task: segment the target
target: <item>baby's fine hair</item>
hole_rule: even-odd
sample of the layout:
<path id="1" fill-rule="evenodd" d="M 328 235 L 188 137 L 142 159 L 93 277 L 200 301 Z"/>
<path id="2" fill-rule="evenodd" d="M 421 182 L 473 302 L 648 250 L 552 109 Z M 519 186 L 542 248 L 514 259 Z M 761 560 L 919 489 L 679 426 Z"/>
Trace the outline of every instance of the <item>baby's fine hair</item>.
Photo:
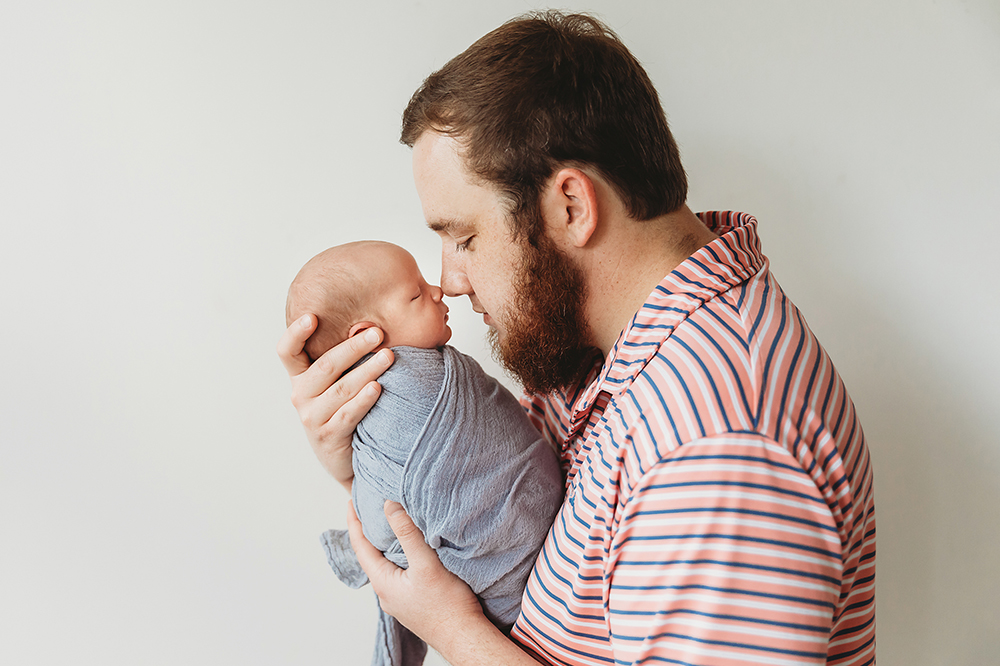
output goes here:
<path id="1" fill-rule="evenodd" d="M 318 324 L 316 329 L 306 342 L 304 350 L 313 362 L 328 350 L 348 338 L 351 325 L 368 316 L 369 304 L 365 300 L 368 290 L 355 262 L 343 261 L 344 246 L 336 246 L 318 254 L 303 266 L 290 285 L 286 302 L 286 327 L 306 313 L 312 313 L 317 316 Z"/>

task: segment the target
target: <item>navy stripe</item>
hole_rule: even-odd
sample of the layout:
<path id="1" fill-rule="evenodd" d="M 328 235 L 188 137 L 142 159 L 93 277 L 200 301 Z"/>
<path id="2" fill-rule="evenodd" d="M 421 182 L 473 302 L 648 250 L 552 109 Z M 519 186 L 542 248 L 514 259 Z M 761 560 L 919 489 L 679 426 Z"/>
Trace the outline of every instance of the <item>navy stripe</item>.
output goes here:
<path id="1" fill-rule="evenodd" d="M 636 322 L 631 326 L 635 329 L 654 331 L 652 330 L 660 331 L 670 331 L 676 327 L 672 324 L 645 324 Z"/>
<path id="2" fill-rule="evenodd" d="M 701 513 L 739 514 L 743 515 L 764 517 L 786 522 L 790 522 L 808 526 L 836 534 L 838 530 L 834 527 L 818 522 L 796 517 L 789 516 L 773 512 L 742 508 L 709 506 L 705 507 L 649 510 L 632 512 L 630 516 L 655 515 L 663 515 Z"/>
<path id="3" fill-rule="evenodd" d="M 710 640 L 688 635 L 671 632 L 664 632 L 650 637 L 651 639 L 664 638 L 676 638 L 684 640 L 688 640 L 703 644 L 737 648 L 769 653 L 803 657 L 814 659 L 825 658 L 826 653 L 790 650 L 770 647 L 761 645 L 757 645 L 727 641 Z"/>
<path id="4" fill-rule="evenodd" d="M 813 395 L 813 387 L 822 363 L 823 356 L 821 346 L 814 340 L 812 341 L 816 343 L 814 358 L 812 365 L 812 369 L 805 389 L 803 393 L 804 397 Z M 803 425 L 810 401 L 804 398 L 796 423 L 797 435 L 794 446 L 797 446 L 803 435 Z M 799 314 L 800 324 L 804 327 L 805 323 Z"/>
<path id="5" fill-rule="evenodd" d="M 761 571 L 767 571 L 780 574 L 828 582 L 839 587 L 840 579 L 820 574 L 781 567 L 776 567 L 746 563 L 708 559 L 689 559 L 650 561 L 628 560 L 621 559 L 617 562 L 616 566 L 626 565 L 641 568 L 651 566 L 692 565 L 717 565 L 729 568 L 738 568 Z"/>
<path id="6" fill-rule="evenodd" d="M 623 341 L 623 347 L 636 348 L 657 347 L 661 345 L 661 341 L 657 340 L 658 341 L 644 342 L 637 342 Z M 639 358 L 628 363 L 629 365 L 635 362 L 639 362 Z"/>
<path id="7" fill-rule="evenodd" d="M 522 620 L 540 634 L 544 636 L 553 644 L 567 651 L 590 659 L 608 663 L 614 663 L 610 659 L 572 648 L 565 644 L 548 635 L 543 631 L 522 613 L 518 620 Z M 568 628 L 556 618 L 546 612 L 537 604 L 533 604 L 539 613 L 561 627 L 566 634 L 580 637 L 602 642 L 609 642 L 600 636 L 573 631 Z M 530 600 L 530 589 L 528 595 Z"/>
<path id="8" fill-rule="evenodd" d="M 643 304 L 643 310 L 651 310 L 659 312 L 674 312 L 685 315 L 688 315 L 688 309 L 671 306 L 663 306 L 650 303 Z"/>
<path id="9" fill-rule="evenodd" d="M 673 483 L 653 484 L 646 486 L 645 490 L 688 487 L 700 487 L 704 486 L 712 488 L 723 487 L 737 487 L 757 489 L 807 500 L 819 505 L 826 506 L 826 501 L 808 494 L 776 486 L 740 481 L 711 480 L 713 481 L 706 481 L 678 482 Z"/>
<path id="10" fill-rule="evenodd" d="M 815 606 L 833 611 L 836 607 L 833 603 L 810 598 L 776 594 L 744 589 L 692 584 L 688 585 L 664 585 L 634 586 L 612 583 L 611 589 L 616 590 L 687 590 L 692 589 L 719 592 L 736 595 L 771 599 L 791 602 L 809 606 Z"/>
<path id="11" fill-rule="evenodd" d="M 645 381 L 643 387 L 651 389 L 655 394 L 660 404 L 662 411 L 668 419 L 674 434 L 674 441 L 678 442 L 682 441 L 678 429 L 659 387 L 654 381 Z M 633 390 L 629 390 L 627 394 L 635 405 L 641 418 L 649 431 L 651 440 L 657 448 L 658 455 L 662 456 L 663 454 L 659 449 L 657 440 L 653 436 L 640 404 L 636 397 Z"/>
<path id="12" fill-rule="evenodd" d="M 713 309 L 708 309 L 707 313 L 713 318 L 731 334 L 732 340 L 736 342 L 747 352 L 749 352 L 749 345 L 742 335 L 730 326 L 722 317 L 722 316 Z M 691 317 L 687 322 L 693 325 L 709 340 L 722 351 L 723 355 L 728 359 L 728 353 L 722 350 L 721 347 L 715 337 L 709 334 Z M 731 368 L 733 363 L 730 363 Z"/>
<path id="13" fill-rule="evenodd" d="M 765 457 L 760 457 L 749 455 L 721 454 L 689 455 L 681 457 L 669 459 L 665 459 L 661 462 L 668 464 L 680 464 L 688 461 L 701 460 L 717 460 L 748 461 L 760 463 L 772 467 L 792 471 L 804 476 L 809 476 L 802 473 L 804 471 L 799 467 L 778 462 Z"/>
<path id="14" fill-rule="evenodd" d="M 852 634 L 862 632 L 874 623 L 874 616 L 865 622 L 859 625 L 850 626 L 838 631 L 831 635 L 831 640 Z"/>
<path id="15" fill-rule="evenodd" d="M 829 625 L 809 625 L 793 623 L 772 621 L 746 616 L 702 612 L 683 608 L 679 608 L 666 611 L 623 611 L 611 610 L 611 615 L 638 616 L 681 615 L 690 615 L 726 621 L 744 622 L 824 634 L 828 634 L 830 630 Z M 646 637 L 639 637 L 623 635 L 612 633 L 612 637 L 624 640 L 644 641 Z"/>
<path id="16" fill-rule="evenodd" d="M 573 598 L 583 601 L 595 601 L 600 597 L 584 596 L 579 595 L 568 579 L 557 573 L 549 555 L 549 547 L 543 547 L 541 551 L 541 560 L 553 578 L 562 583 L 570 590 Z M 579 563 L 570 559 L 562 552 L 554 541 L 551 541 L 555 548 L 557 557 L 564 562 L 573 568 L 579 570 Z M 544 584 L 542 577 L 537 577 L 537 583 L 551 595 Z M 566 605 L 566 601 L 559 598 L 558 599 L 561 604 Z M 553 599 L 557 598 L 554 594 Z"/>
<path id="17" fill-rule="evenodd" d="M 739 296 L 736 305 L 736 312 L 738 315 L 742 312 L 743 305 L 749 286 L 747 282 L 745 282 L 740 285 L 739 292 Z"/>
<path id="18" fill-rule="evenodd" d="M 841 561 L 841 553 L 817 547 L 808 546 L 799 543 L 744 535 L 706 532 L 708 533 L 695 533 L 648 536 L 629 536 L 617 543 L 611 551 L 618 551 L 629 542 L 686 540 L 715 539 L 728 540 L 741 542 L 767 544 L 821 555 Z"/>
<path id="19" fill-rule="evenodd" d="M 775 334 L 763 368 L 761 383 L 762 389 L 760 393 L 758 405 L 758 412 L 763 419 L 763 408 L 764 400 L 770 393 L 765 389 L 769 384 L 768 380 L 776 350 L 783 338 L 787 312 L 783 293 L 780 299 L 780 306 L 781 316 L 778 330 Z M 780 441 L 776 436 L 774 441 Z"/>
<path id="20" fill-rule="evenodd" d="M 800 332 L 798 336 L 798 341 L 786 374 L 778 411 L 775 419 L 776 423 L 775 440 L 781 442 L 782 438 L 781 430 L 783 429 L 785 412 L 788 396 L 792 382 L 799 369 L 798 361 L 805 343 L 806 336 Z M 785 304 L 784 298 L 781 303 Z"/>
<path id="21" fill-rule="evenodd" d="M 832 654 L 828 655 L 828 663 L 854 656 L 862 652 L 867 651 L 868 648 L 873 645 L 875 638 L 873 635 L 872 637 L 860 646 L 852 650 L 844 652 Z M 874 657 L 870 661 L 865 663 L 874 663 Z"/>
<path id="22" fill-rule="evenodd" d="M 748 342 L 752 343 L 769 303 L 768 295 L 770 291 L 770 281 L 764 281 L 763 286 L 763 292 L 760 304 L 754 321 L 751 327 L 748 338 Z"/>
<path id="23" fill-rule="evenodd" d="M 709 370 L 704 362 L 684 340 L 678 337 L 675 337 L 677 344 L 683 347 L 690 355 L 692 359 L 696 361 L 703 371 L 703 379 L 707 380 L 715 396 L 717 407 L 725 423 L 726 430 L 733 430 L 725 407 L 725 403 L 722 398 L 714 380 L 713 375 Z"/>
<path id="24" fill-rule="evenodd" d="M 657 356 L 666 366 L 672 370 L 679 384 L 683 389 L 691 408 L 690 411 L 696 418 L 701 437 L 705 437 L 706 433 L 699 411 L 691 393 L 686 383 L 684 382 L 682 373 L 668 360 L 659 352 Z"/>

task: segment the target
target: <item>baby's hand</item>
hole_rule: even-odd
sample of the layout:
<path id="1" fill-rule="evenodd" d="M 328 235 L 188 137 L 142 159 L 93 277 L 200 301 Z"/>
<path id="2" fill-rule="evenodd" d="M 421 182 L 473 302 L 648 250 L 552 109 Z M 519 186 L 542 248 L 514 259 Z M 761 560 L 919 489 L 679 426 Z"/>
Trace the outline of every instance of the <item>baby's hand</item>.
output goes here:
<path id="1" fill-rule="evenodd" d="M 376 328 L 368 328 L 329 350 L 312 364 L 304 350 L 305 343 L 317 326 L 317 318 L 308 313 L 291 324 L 278 342 L 277 353 L 290 377 L 292 385 L 291 400 L 297 411 L 316 456 L 327 471 L 350 491 L 353 476 L 351 440 L 356 426 L 376 402 L 382 388 L 375 380 L 393 363 L 393 353 L 387 349 L 382 350 L 362 365 L 346 375 L 342 374 L 366 354 L 377 348 L 382 339 L 382 332 Z"/>

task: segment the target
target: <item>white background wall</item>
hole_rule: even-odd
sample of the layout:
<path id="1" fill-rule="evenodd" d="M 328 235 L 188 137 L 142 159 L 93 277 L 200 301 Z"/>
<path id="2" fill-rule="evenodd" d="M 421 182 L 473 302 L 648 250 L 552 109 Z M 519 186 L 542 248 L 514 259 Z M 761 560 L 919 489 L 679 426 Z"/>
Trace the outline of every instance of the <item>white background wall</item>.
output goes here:
<path id="1" fill-rule="evenodd" d="M 371 592 L 346 590 L 328 571 L 317 540 L 322 529 L 344 525 L 345 494 L 316 465 L 288 400 L 288 382 L 273 350 L 283 328 L 284 289 L 302 262 L 329 245 L 360 238 L 392 239 L 413 251 L 429 279 L 438 279 L 437 237 L 424 229 L 410 174 L 410 151 L 397 143 L 400 111 L 422 78 L 506 18 L 538 6 L 534 2 L 434 0 L 390 3 L 208 0 L 60 2 L 0 3 L 0 664 L 368 664 L 375 621 Z M 866 429 L 878 476 L 878 653 L 883 664 L 995 664 L 1000 654 L 1000 407 L 1000 299 L 996 283 L 1000 245 L 1000 6 L 995 0 L 846 2 L 595 2 L 570 3 L 603 15 L 646 66 L 659 90 L 689 171 L 693 209 L 742 209 L 755 214 L 774 272 L 823 340 L 849 385 Z M 452 303 L 455 344 L 485 361 L 482 324 L 458 301 Z"/>

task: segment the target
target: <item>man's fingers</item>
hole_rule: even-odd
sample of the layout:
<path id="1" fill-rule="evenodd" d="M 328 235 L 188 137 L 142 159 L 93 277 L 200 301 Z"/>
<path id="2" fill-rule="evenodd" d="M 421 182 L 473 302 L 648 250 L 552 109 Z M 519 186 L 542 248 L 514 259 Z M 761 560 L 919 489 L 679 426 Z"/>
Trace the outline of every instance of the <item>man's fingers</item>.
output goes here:
<path id="1" fill-rule="evenodd" d="M 308 410 L 299 409 L 300 417 L 308 430 L 332 430 L 343 433 L 351 433 L 360 421 L 365 416 L 377 399 L 381 389 L 375 380 L 391 365 L 394 355 L 389 349 L 380 351 L 365 363 L 335 381 L 332 386 L 324 387 L 321 394 L 312 398 L 298 385 L 293 390 L 292 402 L 299 408 L 299 401 L 310 403 Z M 310 375 L 313 368 L 299 379 Z"/>
<path id="2" fill-rule="evenodd" d="M 315 316 L 308 314 L 301 317 L 290 325 L 282 336 L 277 346 L 277 352 L 280 359 L 290 377 L 294 377 L 303 373 L 310 365 L 310 360 L 303 350 L 306 341 L 315 329 L 317 322 Z"/>
<path id="3" fill-rule="evenodd" d="M 294 393 L 305 400 L 325 394 L 335 405 L 331 413 L 342 404 L 356 395 L 358 391 L 370 381 L 379 377 L 392 362 L 392 354 L 388 349 L 346 375 L 344 373 L 362 357 L 376 348 L 382 340 L 382 332 L 378 329 L 370 328 L 330 349 L 319 358 L 304 372 L 296 378 Z"/>
<path id="4" fill-rule="evenodd" d="M 360 521 L 357 516 L 352 502 L 348 503 L 347 521 L 351 545 L 362 567 L 368 576 L 377 594 L 381 586 L 381 581 L 387 576 L 402 570 L 390 561 L 374 546 L 368 540 L 364 535 Z"/>
<path id="5" fill-rule="evenodd" d="M 429 642 L 442 626 L 449 626 L 454 619 L 483 613 L 479 601 L 468 584 L 444 567 L 437 554 L 425 541 L 424 536 L 399 503 L 386 501 L 384 507 L 386 517 L 406 556 L 408 569 L 401 569 L 384 557 L 363 535 L 360 523 L 351 505 L 348 514 L 348 523 L 352 546 L 362 567 L 367 574 L 383 611 L 396 618 L 417 635 Z M 424 617 L 429 606 L 436 606 L 436 612 L 429 617 Z"/>
<path id="6" fill-rule="evenodd" d="M 335 409 L 340 399 L 329 398 L 325 396 L 318 399 L 327 402 L 331 405 L 319 415 L 319 419 L 326 419 L 323 423 L 317 424 L 317 429 L 322 430 L 324 435 L 332 436 L 336 433 L 347 434 L 352 434 L 360 422 L 372 408 L 381 393 L 381 387 L 376 381 L 371 381 L 366 385 L 352 398 Z"/>
<path id="7" fill-rule="evenodd" d="M 399 503 L 386 500 L 384 507 L 385 515 L 390 526 L 397 538 L 407 558 L 410 568 L 422 568 L 435 565 L 440 566 L 440 561 L 433 549 L 426 542 L 423 534 Z"/>

